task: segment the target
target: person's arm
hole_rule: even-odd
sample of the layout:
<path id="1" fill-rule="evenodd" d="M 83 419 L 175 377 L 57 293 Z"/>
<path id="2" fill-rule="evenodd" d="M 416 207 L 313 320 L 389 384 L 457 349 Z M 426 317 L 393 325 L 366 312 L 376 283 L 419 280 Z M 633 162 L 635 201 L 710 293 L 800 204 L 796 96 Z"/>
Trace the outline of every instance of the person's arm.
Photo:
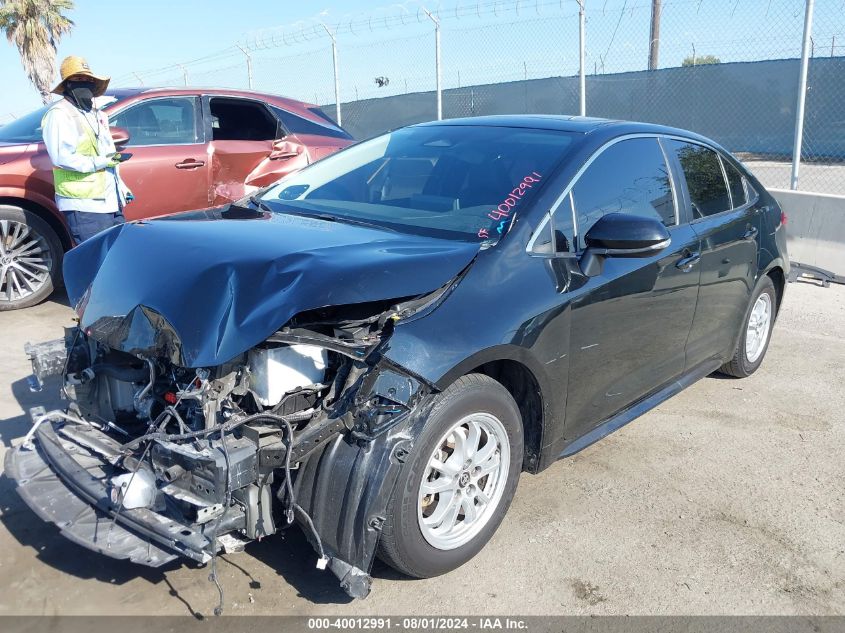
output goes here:
<path id="1" fill-rule="evenodd" d="M 65 169 L 82 173 L 92 173 L 103 169 L 110 164 L 111 160 L 108 156 L 83 156 L 76 151 L 79 140 L 79 135 L 74 121 L 65 113 L 57 109 L 53 108 L 46 113 L 43 123 L 43 137 L 47 151 L 54 166 Z"/>

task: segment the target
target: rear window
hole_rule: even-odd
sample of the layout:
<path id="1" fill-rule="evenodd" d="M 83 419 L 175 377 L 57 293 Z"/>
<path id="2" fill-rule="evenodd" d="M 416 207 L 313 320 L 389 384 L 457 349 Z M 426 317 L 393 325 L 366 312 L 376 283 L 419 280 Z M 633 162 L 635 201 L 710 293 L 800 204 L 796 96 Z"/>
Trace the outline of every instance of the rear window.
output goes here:
<path id="1" fill-rule="evenodd" d="M 316 108 L 312 108 L 309 110 L 324 120 L 324 123 L 313 121 L 292 113 L 281 108 L 271 107 L 288 131 L 294 135 L 301 134 L 323 136 L 334 138 L 338 138 L 351 140 L 353 138 L 347 132 L 338 127 L 324 114 Z"/>
<path id="2" fill-rule="evenodd" d="M 680 141 L 670 140 L 667 145 L 676 153 L 685 176 L 693 209 L 693 218 L 698 219 L 731 209 L 730 199 L 718 156 L 714 150 L 697 144 Z"/>

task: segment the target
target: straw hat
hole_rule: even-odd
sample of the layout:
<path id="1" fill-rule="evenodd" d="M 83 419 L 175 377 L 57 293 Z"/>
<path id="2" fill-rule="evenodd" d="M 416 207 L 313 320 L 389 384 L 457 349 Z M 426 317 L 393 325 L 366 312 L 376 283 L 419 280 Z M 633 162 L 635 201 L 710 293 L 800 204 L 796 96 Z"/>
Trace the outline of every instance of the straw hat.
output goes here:
<path id="1" fill-rule="evenodd" d="M 65 84 L 68 78 L 77 75 L 82 75 L 90 78 L 96 83 L 93 92 L 94 97 L 101 96 L 106 90 L 109 84 L 110 78 L 97 76 L 92 73 L 87 62 L 84 58 L 77 56 L 68 56 L 63 61 L 60 68 L 61 82 L 54 88 L 52 92 L 60 95 L 64 94 Z"/>

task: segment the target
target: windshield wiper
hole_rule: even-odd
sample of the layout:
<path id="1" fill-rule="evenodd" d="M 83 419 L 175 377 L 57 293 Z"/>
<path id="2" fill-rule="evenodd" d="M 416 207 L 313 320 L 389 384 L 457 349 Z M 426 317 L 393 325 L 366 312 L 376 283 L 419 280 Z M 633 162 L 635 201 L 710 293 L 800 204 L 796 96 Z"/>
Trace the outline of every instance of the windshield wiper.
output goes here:
<path id="1" fill-rule="evenodd" d="M 255 195 L 251 195 L 249 198 L 249 202 L 256 206 L 260 210 L 272 213 L 273 209 L 260 198 Z"/>
<path id="2" fill-rule="evenodd" d="M 374 222 L 370 222 L 356 218 L 351 218 L 347 216 L 335 215 L 323 212 L 311 212 L 305 211 L 285 205 L 285 211 L 298 216 L 332 222 L 344 223 L 394 232 L 398 232 L 397 230 L 385 225 Z"/>

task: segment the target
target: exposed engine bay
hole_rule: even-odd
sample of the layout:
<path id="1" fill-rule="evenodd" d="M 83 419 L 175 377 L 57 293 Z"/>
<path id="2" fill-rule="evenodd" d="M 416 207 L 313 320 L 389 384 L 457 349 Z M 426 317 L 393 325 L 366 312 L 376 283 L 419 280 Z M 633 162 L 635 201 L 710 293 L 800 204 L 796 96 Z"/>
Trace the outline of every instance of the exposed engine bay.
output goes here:
<path id="1" fill-rule="evenodd" d="M 434 388 L 385 359 L 381 353 L 397 320 L 411 318 L 438 303 L 446 288 L 403 302 L 380 302 L 318 309 L 300 313 L 261 344 L 216 367 L 180 368 L 166 355 L 151 358 L 112 349 L 79 327 L 68 328 L 63 339 L 25 347 L 34 367 L 31 388 L 38 390 L 47 376 L 60 374 L 66 410 L 32 410 L 33 426 L 20 449 L 9 453 L 5 470 L 17 480 L 19 493 L 42 518 L 56 523 L 69 538 L 99 552 L 157 567 L 181 555 L 211 565 L 215 583 L 217 553 L 239 551 L 251 540 L 262 539 L 298 522 L 316 551 L 318 568 L 330 568 L 350 596 L 365 597 L 370 589 L 369 571 L 395 475 L 409 449 L 418 405 Z"/>

